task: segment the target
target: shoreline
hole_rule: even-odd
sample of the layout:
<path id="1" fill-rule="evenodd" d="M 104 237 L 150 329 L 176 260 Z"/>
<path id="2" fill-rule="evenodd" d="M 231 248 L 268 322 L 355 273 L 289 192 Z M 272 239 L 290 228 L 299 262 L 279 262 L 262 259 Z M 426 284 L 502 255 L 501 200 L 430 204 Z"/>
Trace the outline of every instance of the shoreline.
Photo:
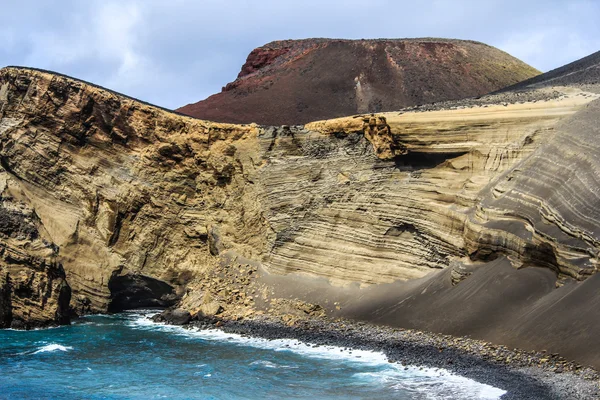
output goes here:
<path id="1" fill-rule="evenodd" d="M 412 366 L 444 369 L 456 374 L 507 391 L 500 399 L 600 399 L 599 375 L 594 369 L 568 362 L 556 355 L 536 352 L 526 352 L 472 339 L 375 325 L 364 322 L 345 320 L 310 319 L 300 320 L 291 326 L 274 317 L 263 316 L 251 319 L 237 320 L 213 320 L 194 321 L 182 327 L 204 329 L 219 329 L 223 332 L 270 340 L 281 339 L 293 339 L 317 346 L 335 346 L 343 348 L 381 352 L 385 354 L 389 361 L 405 366 Z"/>
<path id="2" fill-rule="evenodd" d="M 173 323 L 166 320 L 156 321 L 152 318 L 165 310 L 140 309 L 123 312 L 153 312 L 143 317 L 158 325 L 177 326 L 184 329 L 215 330 L 248 338 L 270 340 L 289 339 L 298 341 L 313 347 L 332 346 L 351 352 L 355 350 L 378 352 L 384 354 L 389 362 L 405 367 L 442 369 L 459 376 L 506 391 L 499 399 L 505 400 L 514 399 L 600 399 L 600 373 L 591 367 L 586 367 L 567 361 L 556 354 L 548 354 L 544 352 L 524 351 L 469 338 L 398 328 L 339 318 L 313 317 L 295 320 L 291 325 L 276 316 L 260 314 L 244 319 L 223 319 L 217 317 L 191 320 L 188 324 Z M 42 330 L 57 327 L 46 327 Z"/>

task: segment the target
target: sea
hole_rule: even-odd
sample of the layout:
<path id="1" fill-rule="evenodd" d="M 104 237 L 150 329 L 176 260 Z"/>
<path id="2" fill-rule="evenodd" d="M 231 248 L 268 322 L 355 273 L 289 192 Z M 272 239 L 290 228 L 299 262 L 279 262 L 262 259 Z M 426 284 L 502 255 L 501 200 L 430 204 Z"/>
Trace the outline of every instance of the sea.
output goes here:
<path id="1" fill-rule="evenodd" d="M 325 346 L 317 346 L 293 340 L 268 340 L 225 333 L 219 330 L 186 329 L 152 322 L 149 317 L 157 311 L 146 310 L 109 315 L 95 315 L 78 319 L 70 326 L 26 331 L 0 330 L 0 399 L 313 399 L 498 399 L 505 391 L 443 370 L 390 363 L 382 353 Z"/>

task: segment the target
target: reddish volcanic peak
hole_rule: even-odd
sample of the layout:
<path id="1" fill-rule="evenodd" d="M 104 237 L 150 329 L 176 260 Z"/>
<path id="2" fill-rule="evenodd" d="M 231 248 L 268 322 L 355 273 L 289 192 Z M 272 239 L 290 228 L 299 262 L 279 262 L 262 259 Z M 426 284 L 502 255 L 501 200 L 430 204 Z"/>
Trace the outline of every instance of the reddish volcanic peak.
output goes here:
<path id="1" fill-rule="evenodd" d="M 290 125 L 360 113 L 392 111 L 415 105 L 482 95 L 535 76 L 540 72 L 504 52 L 479 42 L 458 40 L 425 38 L 421 39 L 387 39 L 365 40 L 313 39 L 275 41 L 253 50 L 248 57 L 236 80 L 226 85 L 221 92 L 197 103 L 184 106 L 176 111 L 200 118 L 222 122 L 245 123 L 253 122 L 269 125 Z"/>
<path id="2" fill-rule="evenodd" d="M 246 62 L 243 66 L 237 78 L 239 79 L 273 63 L 278 57 L 288 52 L 290 47 L 278 48 L 268 48 L 262 47 L 253 50 L 247 58 Z"/>

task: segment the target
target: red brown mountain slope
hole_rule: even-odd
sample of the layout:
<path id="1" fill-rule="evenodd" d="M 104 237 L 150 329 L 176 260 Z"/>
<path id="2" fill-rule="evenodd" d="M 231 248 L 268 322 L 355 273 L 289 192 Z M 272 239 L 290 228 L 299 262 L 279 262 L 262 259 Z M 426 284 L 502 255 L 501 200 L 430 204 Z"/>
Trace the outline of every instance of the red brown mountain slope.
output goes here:
<path id="1" fill-rule="evenodd" d="M 254 122 L 266 125 L 301 124 L 316 120 L 370 112 L 394 111 L 408 106 L 482 95 L 538 75 L 539 71 L 504 52 L 485 44 L 469 41 L 425 38 L 421 39 L 367 40 L 348 40 L 316 39 L 275 41 L 252 51 L 235 81 L 226 85 L 221 92 L 197 103 L 185 106 L 176 110 L 195 117 L 221 122 L 244 123 Z"/>

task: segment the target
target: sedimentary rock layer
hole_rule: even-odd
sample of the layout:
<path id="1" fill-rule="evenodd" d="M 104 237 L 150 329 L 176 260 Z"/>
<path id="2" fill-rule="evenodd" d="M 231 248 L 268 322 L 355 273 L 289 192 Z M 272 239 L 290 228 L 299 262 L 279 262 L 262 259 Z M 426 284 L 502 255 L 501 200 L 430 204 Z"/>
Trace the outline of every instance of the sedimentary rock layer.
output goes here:
<path id="1" fill-rule="evenodd" d="M 0 71 L 0 164 L 2 168 L 0 242 L 4 255 L 21 254 L 17 264 L 35 288 L 45 288 L 46 301 L 24 303 L 32 315 L 64 301 L 67 282 L 73 292 L 71 306 L 77 313 L 177 304 L 195 313 L 241 316 L 255 308 L 310 312 L 321 309 L 306 303 L 322 303 L 328 312 L 392 323 L 510 342 L 514 336 L 497 334 L 499 326 L 489 319 L 487 325 L 468 324 L 497 304 L 501 324 L 522 323 L 523 315 L 504 310 L 499 299 L 511 295 L 510 310 L 525 310 L 524 304 L 566 288 L 578 288 L 595 278 L 598 251 L 596 179 L 598 149 L 591 142 L 597 133 L 598 95 L 571 87 L 542 89 L 534 100 L 423 112 L 419 110 L 340 118 L 291 127 L 267 127 L 213 123 L 171 113 L 70 78 L 27 69 L 9 68 Z M 9 256 L 0 267 L 0 321 L 19 313 L 14 256 Z M 444 324 L 430 306 L 434 304 L 459 307 Z M 533 326 L 519 331 L 520 341 L 536 330 Z M 480 299 L 464 314 L 471 294 Z M 54 315 L 44 317 L 57 323 L 62 313 L 53 308 Z M 409 313 L 402 304 L 414 304 Z"/>
<path id="2" fill-rule="evenodd" d="M 55 255 L 64 268 L 73 291 L 73 306 L 78 311 L 99 311 L 107 308 L 115 295 L 108 288 L 119 277 L 134 274 L 142 276 L 130 282 L 149 282 L 146 276 L 168 282 L 173 288 L 173 295 L 181 296 L 180 287 L 215 263 L 208 247 L 216 251 L 234 238 L 252 256 L 264 247 L 264 222 L 258 212 L 257 199 L 251 180 L 261 159 L 252 157 L 256 143 L 257 128 L 248 126 L 218 125 L 172 114 L 74 80 L 41 72 L 5 68 L 0 75 L 0 149 L 3 173 L 9 183 L 2 191 L 3 198 L 14 197 L 18 207 L 27 209 L 35 218 L 39 240 L 57 251 Z M 25 252 L 29 252 L 31 239 L 16 245 Z M 166 293 L 150 293 L 147 297 L 159 299 Z M 21 231 L 30 229 L 23 225 Z"/>
<path id="3" fill-rule="evenodd" d="M 598 253 L 600 241 L 600 215 L 598 209 L 600 202 L 600 189 L 598 156 L 600 152 L 596 139 L 600 133 L 599 123 L 600 101 L 594 101 L 572 117 L 564 120 L 555 128 L 557 133 L 544 142 L 532 155 L 504 173 L 480 193 L 481 198 L 476 208 L 469 216 L 468 246 L 492 255 L 498 248 L 513 255 L 519 266 L 539 265 L 549 267 L 559 273 L 581 280 L 598 272 Z M 509 232 L 503 239 L 495 232 Z"/>
<path id="4" fill-rule="evenodd" d="M 360 113 L 391 111 L 414 105 L 481 95 L 521 81 L 540 73 L 535 69 L 499 50 L 478 42 L 457 40 L 425 38 L 421 39 L 350 40 L 316 39 L 278 41 L 267 44 L 252 51 L 235 81 L 226 85 L 221 92 L 199 102 L 182 107 L 178 111 L 196 117 L 220 122 L 269 124 L 274 125 L 286 124 L 290 125 Z"/>

